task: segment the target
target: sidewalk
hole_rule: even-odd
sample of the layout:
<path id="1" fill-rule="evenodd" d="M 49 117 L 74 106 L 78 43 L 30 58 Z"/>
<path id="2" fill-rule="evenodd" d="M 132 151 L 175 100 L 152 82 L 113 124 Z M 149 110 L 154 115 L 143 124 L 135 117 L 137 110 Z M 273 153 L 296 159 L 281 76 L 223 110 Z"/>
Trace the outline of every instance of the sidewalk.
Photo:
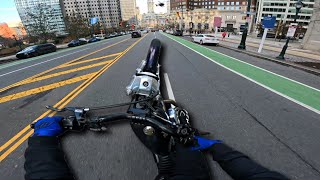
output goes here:
<path id="1" fill-rule="evenodd" d="M 306 62 L 319 62 L 320 60 L 320 53 L 308 50 L 301 49 L 299 48 L 301 43 L 302 42 L 294 41 L 290 41 L 289 44 L 285 57 L 287 58 L 285 59 L 291 61 Z M 273 57 L 274 58 L 279 55 L 282 49 L 285 44 L 285 39 L 280 42 L 269 38 L 270 39 L 266 39 L 262 50 L 261 54 Z M 258 53 L 258 49 L 260 44 L 261 38 L 247 36 L 246 42 L 247 50 L 253 52 Z M 223 45 L 231 46 L 237 48 L 237 47 L 240 43 L 241 39 L 241 35 L 230 35 L 230 37 L 226 37 L 224 42 L 220 40 L 220 44 Z M 217 35 L 220 36 L 221 38 L 221 35 Z M 250 47 L 252 48 L 247 48 Z"/>
<path id="2" fill-rule="evenodd" d="M 301 42 L 294 40 L 296 41 L 290 41 L 288 45 L 288 48 L 285 55 L 286 61 L 299 62 L 319 62 L 320 60 L 320 52 L 316 52 L 309 50 L 305 50 L 300 48 Z M 282 49 L 285 44 L 286 39 L 282 39 L 279 43 L 279 40 L 274 41 L 274 38 L 266 38 L 262 51 L 260 54 L 263 55 L 267 56 L 271 58 L 276 58 L 280 53 Z M 225 41 L 222 41 L 222 33 L 218 33 L 217 37 L 219 38 L 221 47 L 222 46 L 228 46 L 233 48 L 237 48 L 240 43 L 242 36 L 243 35 L 230 35 L 230 37 L 226 36 Z M 247 36 L 246 43 L 246 51 L 250 51 L 259 54 L 258 51 L 259 46 L 262 38 L 256 37 L 255 33 L 251 35 Z M 185 35 L 186 37 L 190 34 L 186 33 Z M 215 33 L 211 33 L 209 34 L 213 34 Z M 192 36 L 194 35 L 196 34 L 192 34 Z"/>

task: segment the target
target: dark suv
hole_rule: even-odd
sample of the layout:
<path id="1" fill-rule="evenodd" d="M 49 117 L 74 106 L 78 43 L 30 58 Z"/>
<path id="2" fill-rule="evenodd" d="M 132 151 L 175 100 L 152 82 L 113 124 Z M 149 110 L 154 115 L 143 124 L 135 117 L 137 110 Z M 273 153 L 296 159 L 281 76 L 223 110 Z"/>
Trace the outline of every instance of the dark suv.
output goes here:
<path id="1" fill-rule="evenodd" d="M 56 51 L 56 47 L 55 45 L 51 43 L 47 43 L 47 44 L 36 45 L 28 47 L 17 53 L 16 56 L 18 59 L 29 58 L 29 57 L 33 57 L 44 54 L 54 52 Z"/>
<path id="2" fill-rule="evenodd" d="M 134 31 L 131 33 L 131 37 L 134 38 L 141 37 L 141 36 L 140 32 L 136 31 Z"/>
<path id="3" fill-rule="evenodd" d="M 173 35 L 178 36 L 182 36 L 183 34 L 184 33 L 180 30 L 174 30 Z"/>

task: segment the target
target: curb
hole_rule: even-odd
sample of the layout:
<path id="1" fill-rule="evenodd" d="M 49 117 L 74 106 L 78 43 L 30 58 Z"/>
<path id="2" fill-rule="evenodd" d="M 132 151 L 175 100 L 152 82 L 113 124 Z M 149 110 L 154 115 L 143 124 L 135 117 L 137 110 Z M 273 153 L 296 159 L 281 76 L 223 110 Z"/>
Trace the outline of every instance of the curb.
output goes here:
<path id="1" fill-rule="evenodd" d="M 226 48 L 234 51 L 239 52 L 262 59 L 277 63 L 282 65 L 289 66 L 290 66 L 297 69 L 302 70 L 315 75 L 320 76 L 320 70 L 319 70 L 312 68 L 307 67 L 290 62 L 287 62 L 264 56 L 251 52 L 249 52 L 245 50 L 241 50 L 224 45 L 219 44 L 220 47 Z"/>

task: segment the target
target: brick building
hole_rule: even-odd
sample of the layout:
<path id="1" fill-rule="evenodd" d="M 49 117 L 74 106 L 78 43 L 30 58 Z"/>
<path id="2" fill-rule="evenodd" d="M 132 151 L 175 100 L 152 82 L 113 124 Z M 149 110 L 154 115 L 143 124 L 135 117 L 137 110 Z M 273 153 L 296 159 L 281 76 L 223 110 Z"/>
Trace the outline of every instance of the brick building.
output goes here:
<path id="1" fill-rule="evenodd" d="M 170 0 L 170 18 L 171 22 L 179 23 L 181 17 L 183 17 L 182 21 L 182 25 L 183 29 L 187 29 L 191 28 L 190 25 L 191 21 L 194 25 L 193 29 L 202 29 L 206 31 L 209 31 L 213 29 L 213 23 L 214 17 L 221 17 L 222 21 L 221 27 L 229 29 L 231 31 L 241 31 L 244 27 L 246 20 L 245 13 L 247 4 L 247 0 Z M 179 17 L 177 17 L 176 12 L 179 12 Z"/>

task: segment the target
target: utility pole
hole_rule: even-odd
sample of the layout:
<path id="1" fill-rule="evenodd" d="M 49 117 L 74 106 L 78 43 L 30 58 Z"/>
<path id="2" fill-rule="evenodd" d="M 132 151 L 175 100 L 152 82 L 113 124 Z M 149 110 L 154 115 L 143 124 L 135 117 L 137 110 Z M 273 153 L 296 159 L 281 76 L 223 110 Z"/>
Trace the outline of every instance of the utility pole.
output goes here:
<path id="1" fill-rule="evenodd" d="M 251 0 L 248 0 L 246 16 L 246 19 L 245 28 L 243 32 L 241 41 L 239 47 L 238 45 L 238 49 L 246 49 L 245 41 L 246 41 L 247 36 L 248 32 L 248 28 L 249 24 L 248 21 L 250 16 L 249 12 L 250 14 L 251 8 Z"/>

